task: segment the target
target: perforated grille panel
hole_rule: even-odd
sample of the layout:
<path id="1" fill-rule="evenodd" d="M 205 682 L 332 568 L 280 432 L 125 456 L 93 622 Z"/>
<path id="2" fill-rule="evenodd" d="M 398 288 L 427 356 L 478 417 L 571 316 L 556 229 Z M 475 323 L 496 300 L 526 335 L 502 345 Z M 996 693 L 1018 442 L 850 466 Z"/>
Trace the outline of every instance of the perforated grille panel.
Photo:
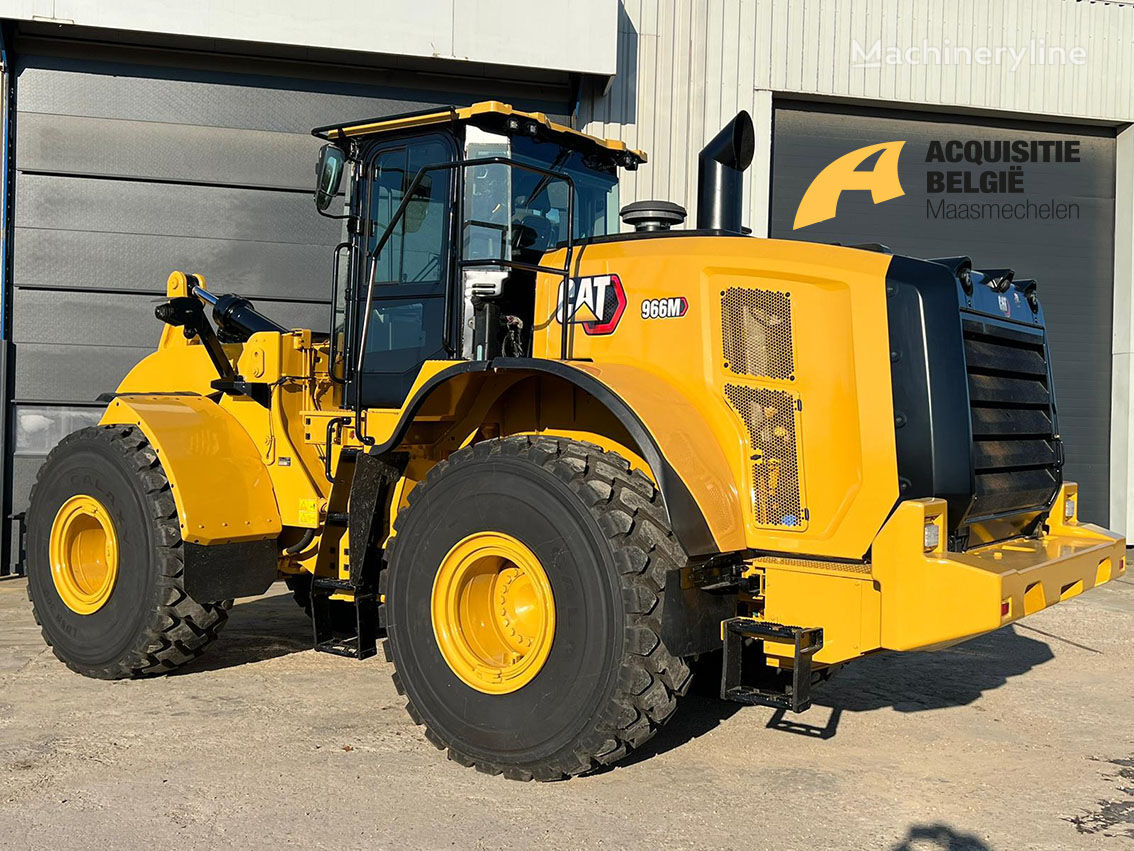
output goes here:
<path id="1" fill-rule="evenodd" d="M 729 384 L 725 386 L 726 398 L 745 423 L 748 431 L 752 460 L 752 497 L 755 523 L 759 525 L 800 530 L 806 527 L 808 515 L 803 496 L 800 474 L 801 462 L 797 437 L 799 414 L 796 395 L 785 391 Z"/>
<path id="2" fill-rule="evenodd" d="M 789 293 L 733 287 L 722 292 L 722 326 L 723 352 L 727 368 L 736 374 L 756 377 L 789 380 L 794 378 L 794 364 L 792 342 L 791 302 Z"/>

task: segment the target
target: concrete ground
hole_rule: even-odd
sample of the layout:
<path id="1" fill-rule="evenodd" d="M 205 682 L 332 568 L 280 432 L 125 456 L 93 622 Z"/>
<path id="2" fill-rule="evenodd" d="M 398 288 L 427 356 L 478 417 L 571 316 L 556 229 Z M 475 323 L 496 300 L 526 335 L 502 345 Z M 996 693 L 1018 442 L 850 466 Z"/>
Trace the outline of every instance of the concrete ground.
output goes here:
<path id="1" fill-rule="evenodd" d="M 690 847 L 909 849 L 1134 849 L 1134 655 L 1134 579 L 1126 577 L 1012 627 L 937 654 L 881 655 L 846 668 L 820 691 L 816 706 L 797 719 L 696 695 L 685 700 L 671 724 L 627 764 L 597 776 L 550 784 L 524 784 L 483 776 L 446 761 L 408 719 L 383 661 L 356 662 L 310 651 L 307 619 L 282 592 L 238 603 L 218 645 L 179 675 L 142 681 L 98 682 L 68 672 L 43 645 L 31 616 L 23 580 L 0 580 L 0 846 L 13 848 L 274 847 L 377 848 Z"/>

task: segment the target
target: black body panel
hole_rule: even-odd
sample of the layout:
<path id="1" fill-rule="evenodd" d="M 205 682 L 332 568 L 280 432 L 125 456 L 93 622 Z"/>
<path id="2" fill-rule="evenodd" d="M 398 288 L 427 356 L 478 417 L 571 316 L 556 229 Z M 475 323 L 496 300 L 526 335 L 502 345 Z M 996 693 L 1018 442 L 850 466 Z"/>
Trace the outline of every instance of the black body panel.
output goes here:
<path id="1" fill-rule="evenodd" d="M 968 526 L 996 518 L 1019 518 L 1008 526 L 1017 535 L 1031 530 L 1037 515 L 1049 507 L 1061 484 L 1062 451 L 1060 447 L 1042 309 L 1032 307 L 1013 284 L 1003 294 L 989 287 L 980 273 L 973 272 L 973 293 L 967 293 L 951 269 L 940 263 L 897 256 L 892 261 L 887 274 L 888 316 L 900 499 L 935 497 L 947 500 L 949 531 L 963 549 Z"/>
<path id="2" fill-rule="evenodd" d="M 971 461 L 972 438 L 969 411 L 969 395 L 962 338 L 957 280 L 943 265 L 895 255 L 887 272 L 887 300 L 900 500 L 936 496 L 947 501 L 951 532 L 969 511 L 975 486 Z"/>

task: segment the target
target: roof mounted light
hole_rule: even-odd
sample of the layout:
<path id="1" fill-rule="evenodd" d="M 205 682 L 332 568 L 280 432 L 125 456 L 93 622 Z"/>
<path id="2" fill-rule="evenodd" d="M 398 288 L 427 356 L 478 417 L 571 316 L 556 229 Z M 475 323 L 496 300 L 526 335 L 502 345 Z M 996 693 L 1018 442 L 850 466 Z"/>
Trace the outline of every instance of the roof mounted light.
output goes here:
<path id="1" fill-rule="evenodd" d="M 1040 308 L 1037 292 L 1037 284 L 1035 280 L 1029 279 L 1016 282 L 1016 286 L 1022 291 L 1033 313 L 1038 313 Z"/>
<path id="2" fill-rule="evenodd" d="M 965 293 L 971 295 L 973 291 L 973 285 L 971 273 L 971 269 L 968 267 L 963 267 L 958 271 L 957 276 Z"/>
<path id="3" fill-rule="evenodd" d="M 947 267 L 956 278 L 967 295 L 971 295 L 973 291 L 972 268 L 971 258 L 964 256 L 959 257 L 939 258 L 930 261 Z"/>

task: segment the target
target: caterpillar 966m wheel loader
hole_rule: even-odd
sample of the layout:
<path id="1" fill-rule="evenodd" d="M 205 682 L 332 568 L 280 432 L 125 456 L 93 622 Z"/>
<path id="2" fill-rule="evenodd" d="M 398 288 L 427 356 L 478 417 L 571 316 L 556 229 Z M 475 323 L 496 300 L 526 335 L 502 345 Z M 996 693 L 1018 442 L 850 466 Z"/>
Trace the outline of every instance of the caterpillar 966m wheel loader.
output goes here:
<path id="1" fill-rule="evenodd" d="M 741 177 L 753 154 L 752 122 L 743 112 L 702 151 L 696 229 L 673 230 L 686 213 L 670 202 L 637 202 L 621 211 L 634 232 L 618 233 L 618 169 L 636 169 L 644 155 L 497 102 L 321 128 L 315 205 L 326 216 L 347 173 L 343 243 L 335 250 L 330 331 L 282 328 L 237 295 L 214 295 L 201 275 L 171 274 L 159 347 L 124 378 L 98 426 L 69 435 L 50 455 L 38 476 L 27 520 L 27 571 L 36 614 L 56 654 L 77 672 L 106 679 L 164 672 L 198 655 L 219 631 L 232 598 L 262 593 L 283 577 L 312 615 L 315 648 L 364 659 L 382 641 L 411 716 L 456 762 L 515 778 L 557 779 L 616 762 L 665 723 L 689 685 L 691 660 L 719 653 L 721 697 L 799 711 L 809 706 L 811 687 L 841 664 L 876 651 L 942 647 L 1000 627 L 1124 573 L 1123 538 L 1077 519 L 1077 486 L 1064 481 L 1043 314 L 1033 282 L 973 269 L 967 257 L 925 261 L 857 248 L 752 238 L 741 227 Z"/>

